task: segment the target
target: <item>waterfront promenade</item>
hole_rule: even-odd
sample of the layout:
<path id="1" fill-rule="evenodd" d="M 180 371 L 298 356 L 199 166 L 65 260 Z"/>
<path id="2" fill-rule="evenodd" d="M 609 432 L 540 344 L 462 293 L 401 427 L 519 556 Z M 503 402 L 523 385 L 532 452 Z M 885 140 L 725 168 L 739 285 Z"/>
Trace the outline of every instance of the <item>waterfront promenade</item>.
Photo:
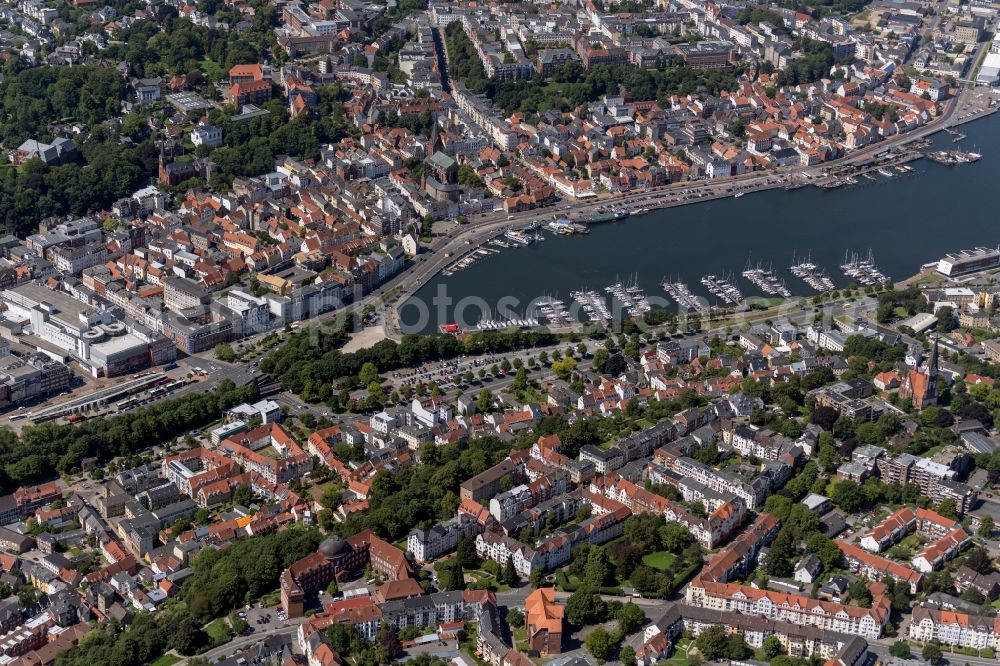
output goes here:
<path id="1" fill-rule="evenodd" d="M 948 102 L 939 117 L 924 127 L 851 153 L 841 159 L 813 167 L 792 166 L 730 178 L 676 183 L 662 187 L 618 194 L 608 194 L 577 202 L 561 202 L 555 207 L 541 208 L 510 215 L 490 214 L 474 217 L 467 226 L 455 226 L 432 241 L 427 252 L 419 256 L 415 266 L 406 272 L 403 278 L 382 289 L 386 330 L 389 337 L 398 338 L 401 334 L 397 309 L 430 282 L 444 269 L 491 238 L 507 229 L 545 223 L 554 216 L 582 219 L 595 215 L 598 207 L 617 206 L 655 210 L 732 197 L 733 188 L 749 194 L 779 188 L 798 188 L 821 179 L 834 168 L 857 167 L 872 161 L 875 155 L 928 137 L 944 129 L 981 118 L 994 112 L 996 108 L 989 105 L 990 94 L 979 91 L 963 91 L 961 96 Z M 628 273 L 628 266 L 622 266 L 621 271 Z M 680 194 L 681 190 L 687 193 L 684 199 Z M 460 274 L 454 281 L 463 280 Z"/>

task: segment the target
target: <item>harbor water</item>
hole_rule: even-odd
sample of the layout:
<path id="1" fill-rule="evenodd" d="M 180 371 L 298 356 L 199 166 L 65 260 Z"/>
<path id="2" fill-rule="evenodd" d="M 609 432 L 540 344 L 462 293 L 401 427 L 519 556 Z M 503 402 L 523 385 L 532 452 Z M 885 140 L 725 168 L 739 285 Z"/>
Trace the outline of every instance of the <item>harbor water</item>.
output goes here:
<path id="1" fill-rule="evenodd" d="M 651 296 L 663 296 L 662 280 L 686 283 L 693 293 L 717 304 L 701 281 L 706 274 L 728 279 L 747 296 L 762 296 L 761 291 L 741 275 L 748 265 L 772 269 L 795 296 L 817 293 L 787 269 L 808 256 L 839 288 L 852 281 L 839 270 L 847 251 L 866 257 L 870 250 L 879 269 L 894 281 L 908 277 L 948 252 L 980 246 L 996 247 L 1000 240 L 997 164 L 1000 160 L 1000 113 L 961 127 L 966 138 L 957 143 L 945 132 L 937 133 L 928 151 L 960 148 L 983 154 L 981 161 L 948 167 L 923 159 L 910 163 L 913 172 L 873 173 L 875 179 L 858 179 L 858 185 L 831 190 L 808 187 L 789 191 L 778 189 L 633 215 L 624 221 L 593 225 L 589 235 L 562 236 L 546 232 L 544 241 L 500 252 L 449 276 L 440 275 L 422 288 L 400 311 L 403 332 L 437 332 L 441 324 L 457 321 L 467 326 L 479 320 L 523 315 L 526 303 L 545 295 L 571 303 L 571 291 L 600 291 L 617 282 L 637 283 Z"/>

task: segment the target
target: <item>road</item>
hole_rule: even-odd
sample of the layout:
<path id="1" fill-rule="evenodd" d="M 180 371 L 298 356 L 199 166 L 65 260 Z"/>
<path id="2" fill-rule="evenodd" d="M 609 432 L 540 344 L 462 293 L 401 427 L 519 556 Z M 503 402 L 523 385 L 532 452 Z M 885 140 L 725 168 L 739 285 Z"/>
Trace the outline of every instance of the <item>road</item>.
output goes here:
<path id="1" fill-rule="evenodd" d="M 833 169 L 846 166 L 854 166 L 872 159 L 875 154 L 922 139 L 960 122 L 966 122 L 983 114 L 965 113 L 956 120 L 954 116 L 959 109 L 968 110 L 963 104 L 969 98 L 969 91 L 963 90 L 960 96 L 944 103 L 942 113 L 930 123 L 911 132 L 897 136 L 850 153 L 843 158 L 812 167 L 790 166 L 728 178 L 700 182 L 690 181 L 625 193 L 599 195 L 588 200 L 560 203 L 556 208 L 543 208 L 506 215 L 495 213 L 476 216 L 471 226 L 454 229 L 434 239 L 427 249 L 431 256 L 419 255 L 416 266 L 406 272 L 406 286 L 396 290 L 387 304 L 385 315 L 386 333 L 396 339 L 400 334 L 397 309 L 441 271 L 461 256 L 504 230 L 547 222 L 553 215 L 581 219 L 593 214 L 598 206 L 619 205 L 629 208 L 638 205 L 647 208 L 672 207 L 731 195 L 726 188 L 737 188 L 746 192 L 769 189 L 793 182 L 795 177 L 804 174 L 808 177 L 802 182 L 821 177 Z M 690 193 L 687 199 L 677 200 L 680 189 Z"/>
<path id="2" fill-rule="evenodd" d="M 281 635 L 292 635 L 298 630 L 298 626 L 308 618 L 295 618 L 280 626 L 262 631 L 258 631 L 247 636 L 239 636 L 225 644 L 197 656 L 197 658 L 206 660 L 211 663 L 216 661 L 220 658 L 232 654 L 271 637 Z M 185 658 L 178 662 L 176 666 L 186 666 L 191 658 Z"/>

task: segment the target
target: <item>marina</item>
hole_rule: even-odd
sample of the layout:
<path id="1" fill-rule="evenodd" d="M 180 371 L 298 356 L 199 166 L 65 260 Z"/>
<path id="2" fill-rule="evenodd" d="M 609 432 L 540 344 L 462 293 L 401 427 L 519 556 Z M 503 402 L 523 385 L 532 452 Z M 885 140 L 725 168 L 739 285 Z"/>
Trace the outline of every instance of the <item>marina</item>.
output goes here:
<path id="1" fill-rule="evenodd" d="M 805 282 L 809 287 L 818 292 L 834 290 L 835 286 L 832 280 L 816 264 L 811 261 L 811 252 L 806 260 L 798 263 L 793 259 L 793 264 L 789 267 L 789 271 L 796 277 Z"/>
<path id="2" fill-rule="evenodd" d="M 523 329 L 534 328 L 539 325 L 539 320 L 532 318 L 524 319 L 503 319 L 497 320 L 487 319 L 481 320 L 474 326 L 470 328 L 470 332 L 487 331 L 496 331 L 507 330 L 513 328 L 518 328 Z"/>
<path id="3" fill-rule="evenodd" d="M 857 283 L 866 286 L 870 286 L 883 284 L 889 281 L 889 277 L 879 270 L 875 263 L 873 254 L 870 249 L 867 256 L 863 258 L 854 253 L 845 252 L 844 262 L 841 266 L 842 273 Z"/>
<path id="4" fill-rule="evenodd" d="M 627 314 L 632 317 L 640 317 L 652 309 L 645 294 L 636 281 L 629 285 L 623 285 L 620 281 L 604 289 L 616 300 L 622 304 Z"/>
<path id="5" fill-rule="evenodd" d="M 544 297 L 536 301 L 538 313 L 545 319 L 549 326 L 556 327 L 570 326 L 577 323 L 566 307 L 564 302 L 552 297 Z"/>
<path id="6" fill-rule="evenodd" d="M 432 306 L 431 317 L 414 329 L 418 311 L 406 304 L 399 315 L 404 331 L 437 332 L 437 323 L 455 320 L 456 304 L 469 297 L 488 306 L 466 308 L 464 318 L 473 324 L 480 309 L 486 319 L 496 319 L 495 304 L 508 297 L 526 303 L 546 293 L 571 304 L 570 290 L 600 290 L 617 281 L 616 276 L 637 276 L 640 284 L 664 286 L 648 293 L 651 306 L 705 313 L 714 299 L 699 281 L 704 274 L 740 276 L 747 263 L 747 248 L 755 247 L 753 263 L 774 268 L 794 297 L 816 294 L 817 289 L 785 268 L 803 262 L 807 247 L 812 249 L 809 259 L 837 289 L 860 281 L 840 274 L 846 248 L 867 256 L 867 247 L 873 250 L 879 272 L 895 282 L 913 275 L 924 264 L 963 248 L 996 247 L 1000 238 L 983 220 L 993 216 L 995 183 L 986 158 L 957 170 L 928 159 L 891 160 L 910 169 L 889 179 L 867 168 L 873 180 L 857 175 L 858 186 L 829 191 L 814 187 L 764 190 L 735 200 L 731 192 L 709 201 L 638 213 L 650 204 L 639 199 L 626 222 L 588 226 L 590 235 L 558 235 L 543 227 L 547 241 L 494 255 L 464 270 L 460 279 L 439 277 L 426 282 L 412 299 Z M 1000 152 L 1000 113 L 963 126 L 966 145 L 987 157 Z M 950 136 L 941 132 L 915 146 L 931 151 L 956 149 Z M 758 290 L 748 281 L 744 285 L 748 295 Z M 684 285 L 684 293 L 673 288 L 675 284 Z M 444 293 L 449 301 L 434 302 Z M 550 222 L 553 210 L 543 214 Z M 948 233 L 940 235 L 943 223 Z"/>
<path id="7" fill-rule="evenodd" d="M 499 234 L 447 266 L 440 274 L 445 277 L 449 277 L 474 265 L 492 256 L 500 254 L 501 250 L 527 247 L 536 242 L 546 240 L 537 227 L 529 227 L 520 231 L 510 230 Z"/>
<path id="8" fill-rule="evenodd" d="M 756 268 L 751 268 L 748 261 L 748 267 L 742 272 L 743 277 L 750 282 L 766 295 L 787 297 L 791 296 L 791 292 L 770 268 L 764 269 L 758 264 Z"/>
<path id="9" fill-rule="evenodd" d="M 726 278 L 720 278 L 715 275 L 710 274 L 702 277 L 700 281 L 712 295 L 728 305 L 739 305 L 744 299 L 742 292 Z"/>
<path id="10" fill-rule="evenodd" d="M 687 284 L 680 282 L 674 282 L 664 281 L 661 286 L 668 295 L 679 307 L 683 311 L 695 311 L 702 312 L 709 311 L 707 305 L 691 292 Z"/>
<path id="11" fill-rule="evenodd" d="M 612 315 L 603 296 L 598 291 L 572 291 L 570 296 L 582 310 L 589 321 L 593 323 L 609 323 L 612 319 Z"/>

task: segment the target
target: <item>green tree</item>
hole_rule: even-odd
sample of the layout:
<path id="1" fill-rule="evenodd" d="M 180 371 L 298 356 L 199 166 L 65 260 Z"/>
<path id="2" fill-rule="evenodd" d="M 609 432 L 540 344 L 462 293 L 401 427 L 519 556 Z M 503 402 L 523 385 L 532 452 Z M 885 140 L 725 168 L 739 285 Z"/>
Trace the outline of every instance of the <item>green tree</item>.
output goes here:
<path id="1" fill-rule="evenodd" d="M 567 601 L 565 612 L 567 620 L 573 624 L 580 626 L 602 622 L 606 620 L 607 612 L 607 607 L 604 601 L 588 586 L 583 586 L 571 595 Z"/>
<path id="2" fill-rule="evenodd" d="M 528 381 L 527 372 L 524 367 L 519 367 L 516 371 L 515 377 L 511 385 L 512 391 L 517 392 L 525 391 L 528 387 Z"/>
<path id="3" fill-rule="evenodd" d="M 664 549 L 673 553 L 680 553 L 692 540 L 690 532 L 688 528 L 680 523 L 672 521 L 667 523 L 658 529 L 658 536 L 661 544 Z"/>
<path id="4" fill-rule="evenodd" d="M 936 508 L 937 513 L 947 518 L 956 519 L 958 518 L 957 502 L 953 499 L 949 498 L 941 501 Z"/>
<path id="5" fill-rule="evenodd" d="M 610 633 L 602 627 L 598 627 L 585 637 L 585 646 L 592 656 L 600 662 L 605 661 L 610 653 L 614 645 L 614 641 Z"/>
<path id="6" fill-rule="evenodd" d="M 714 660 L 720 658 L 726 654 L 728 639 L 725 631 L 721 626 L 713 625 L 701 633 L 695 640 L 695 645 L 703 657 L 708 660 Z"/>
<path id="7" fill-rule="evenodd" d="M 906 640 L 898 640 L 894 642 L 890 648 L 890 654 L 894 657 L 902 659 L 910 659 L 912 655 L 910 646 Z"/>
<path id="8" fill-rule="evenodd" d="M 358 378 L 360 383 L 367 386 L 368 385 L 380 381 L 379 371 L 373 362 L 366 362 L 362 365 L 358 374 Z"/>
<path id="9" fill-rule="evenodd" d="M 753 655 L 753 651 L 741 635 L 737 634 L 730 635 L 726 642 L 726 651 L 725 656 L 732 660 L 740 660 L 745 659 Z"/>
<path id="10" fill-rule="evenodd" d="M 764 656 L 769 660 L 781 654 L 785 653 L 784 647 L 782 646 L 781 641 L 774 635 L 768 636 L 763 640 L 762 649 Z"/>
<path id="11" fill-rule="evenodd" d="M 637 662 L 634 648 L 630 645 L 624 645 L 619 652 L 619 661 L 625 666 L 635 666 Z"/>
<path id="12" fill-rule="evenodd" d="M 448 591 L 464 589 L 465 585 L 463 568 L 457 557 L 454 557 L 437 566 L 438 578 L 441 589 Z"/>
<path id="13" fill-rule="evenodd" d="M 937 664 L 941 661 L 943 654 L 940 645 L 936 642 L 932 641 L 925 645 L 922 651 L 922 658 L 932 664 Z"/>
<path id="14" fill-rule="evenodd" d="M 534 590 L 544 586 L 545 582 L 544 574 L 540 567 L 537 567 L 532 569 L 529 579 L 529 584 Z"/>
<path id="15" fill-rule="evenodd" d="M 837 482 L 831 495 L 831 500 L 840 508 L 849 513 L 857 513 L 864 509 L 868 505 L 868 501 L 860 485 L 848 479 Z"/>
<path id="16" fill-rule="evenodd" d="M 794 547 L 794 540 L 791 529 L 786 526 L 781 529 L 774 541 L 768 554 L 766 565 L 767 573 L 772 576 L 783 577 L 789 576 L 793 573 Z"/>
<path id="17" fill-rule="evenodd" d="M 484 388 L 479 393 L 477 399 L 477 410 L 481 413 L 486 413 L 492 410 L 492 395 L 488 389 Z"/>
<path id="18" fill-rule="evenodd" d="M 633 602 L 625 602 L 617 612 L 618 628 L 618 633 L 624 636 L 631 634 L 640 628 L 646 619 L 645 615 L 640 607 Z"/>
<path id="19" fill-rule="evenodd" d="M 236 360 L 236 356 L 235 351 L 229 343 L 220 343 L 214 349 L 214 354 L 215 358 L 221 361 L 230 363 Z"/>
<path id="20" fill-rule="evenodd" d="M 986 515 L 982 519 L 980 525 L 976 533 L 981 537 L 986 538 L 991 538 L 995 530 L 995 523 L 991 516 Z"/>
<path id="21" fill-rule="evenodd" d="M 589 552 L 585 570 L 588 582 L 597 587 L 603 586 L 610 576 L 611 571 L 604 548 L 598 547 L 592 547 Z"/>
<path id="22" fill-rule="evenodd" d="M 516 585 L 520 580 L 514 564 L 514 558 L 509 556 L 504 566 L 503 575 L 503 582 L 509 585 Z"/>

